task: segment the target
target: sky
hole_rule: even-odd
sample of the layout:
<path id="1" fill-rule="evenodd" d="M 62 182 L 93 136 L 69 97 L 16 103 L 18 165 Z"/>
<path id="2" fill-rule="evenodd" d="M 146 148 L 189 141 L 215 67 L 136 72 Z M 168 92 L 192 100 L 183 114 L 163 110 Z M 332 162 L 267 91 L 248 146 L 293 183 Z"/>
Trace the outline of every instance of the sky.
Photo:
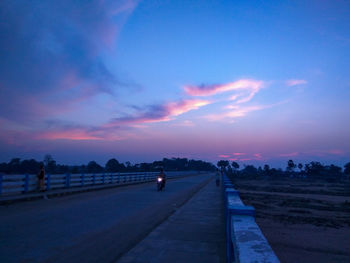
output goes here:
<path id="1" fill-rule="evenodd" d="M 343 165 L 350 160 L 350 3 L 346 1 L 324 0 L 308 1 L 228 1 L 190 0 L 186 1 L 154 0 L 141 1 L 133 0 L 62 0 L 58 1 L 2 0 L 0 4 L 0 162 L 17 158 L 42 160 L 45 154 L 51 154 L 58 163 L 80 164 L 95 160 L 104 165 L 110 158 L 137 163 L 175 157 L 207 160 L 215 163 L 221 159 L 246 164 L 262 165 L 266 163 L 283 168 L 289 159 L 304 163 L 314 161 Z"/>

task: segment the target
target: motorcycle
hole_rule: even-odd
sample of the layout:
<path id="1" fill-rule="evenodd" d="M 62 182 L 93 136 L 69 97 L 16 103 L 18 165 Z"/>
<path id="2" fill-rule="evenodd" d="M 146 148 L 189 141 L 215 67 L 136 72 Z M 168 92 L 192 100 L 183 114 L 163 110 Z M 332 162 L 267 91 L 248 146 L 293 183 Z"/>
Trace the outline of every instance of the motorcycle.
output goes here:
<path id="1" fill-rule="evenodd" d="M 164 181 L 165 180 L 161 177 L 157 177 L 157 191 L 162 191 L 165 186 Z"/>

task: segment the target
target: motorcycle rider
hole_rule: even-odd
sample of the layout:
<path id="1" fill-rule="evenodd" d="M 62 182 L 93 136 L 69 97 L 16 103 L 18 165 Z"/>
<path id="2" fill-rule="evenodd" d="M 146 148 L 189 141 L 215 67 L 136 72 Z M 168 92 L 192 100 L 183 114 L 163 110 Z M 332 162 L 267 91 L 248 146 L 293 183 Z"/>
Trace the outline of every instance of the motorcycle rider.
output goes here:
<path id="1" fill-rule="evenodd" d="M 162 169 L 161 167 L 160 172 L 158 176 L 158 177 L 162 178 L 163 189 L 165 186 L 166 180 L 166 176 L 164 172 L 163 168 Z"/>

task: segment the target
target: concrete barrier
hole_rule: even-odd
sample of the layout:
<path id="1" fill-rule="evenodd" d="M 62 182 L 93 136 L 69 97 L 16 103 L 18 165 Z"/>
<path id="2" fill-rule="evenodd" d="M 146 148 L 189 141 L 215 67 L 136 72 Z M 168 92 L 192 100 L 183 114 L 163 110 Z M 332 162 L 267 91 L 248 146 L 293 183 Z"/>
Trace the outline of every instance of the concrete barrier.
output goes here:
<path id="1" fill-rule="evenodd" d="M 279 263 L 279 260 L 275 254 L 255 221 L 255 209 L 251 206 L 245 206 L 240 198 L 239 193 L 233 186 L 231 181 L 224 174 L 223 179 L 223 192 L 225 200 L 226 233 L 226 249 L 227 253 L 226 255 L 228 263 Z"/>

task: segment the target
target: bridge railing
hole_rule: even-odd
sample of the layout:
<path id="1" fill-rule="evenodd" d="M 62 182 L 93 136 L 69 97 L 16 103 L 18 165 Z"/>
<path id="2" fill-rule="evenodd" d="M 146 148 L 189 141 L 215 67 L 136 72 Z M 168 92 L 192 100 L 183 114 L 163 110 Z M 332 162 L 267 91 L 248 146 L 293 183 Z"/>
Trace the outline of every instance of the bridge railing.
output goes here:
<path id="1" fill-rule="evenodd" d="M 239 193 L 233 186 L 230 180 L 224 174 L 223 179 L 223 189 L 225 204 L 226 232 L 226 258 L 228 263 L 246 263 L 250 262 L 263 263 L 279 263 L 279 260 L 275 254 L 255 221 L 255 209 L 250 206 L 245 206 L 240 198 Z"/>
<path id="2" fill-rule="evenodd" d="M 159 172 L 135 172 L 131 173 L 114 173 L 70 174 L 71 173 L 63 174 L 45 174 L 45 187 L 47 191 L 55 189 L 60 189 L 78 187 L 84 187 L 111 184 L 129 184 L 145 182 L 154 181 Z M 36 175 L 31 175 L 27 174 L 21 175 L 6 175 L 0 174 L 0 196 L 16 195 L 33 192 L 38 189 L 38 180 Z M 198 171 L 169 171 L 165 173 L 168 179 L 199 173 Z"/>

